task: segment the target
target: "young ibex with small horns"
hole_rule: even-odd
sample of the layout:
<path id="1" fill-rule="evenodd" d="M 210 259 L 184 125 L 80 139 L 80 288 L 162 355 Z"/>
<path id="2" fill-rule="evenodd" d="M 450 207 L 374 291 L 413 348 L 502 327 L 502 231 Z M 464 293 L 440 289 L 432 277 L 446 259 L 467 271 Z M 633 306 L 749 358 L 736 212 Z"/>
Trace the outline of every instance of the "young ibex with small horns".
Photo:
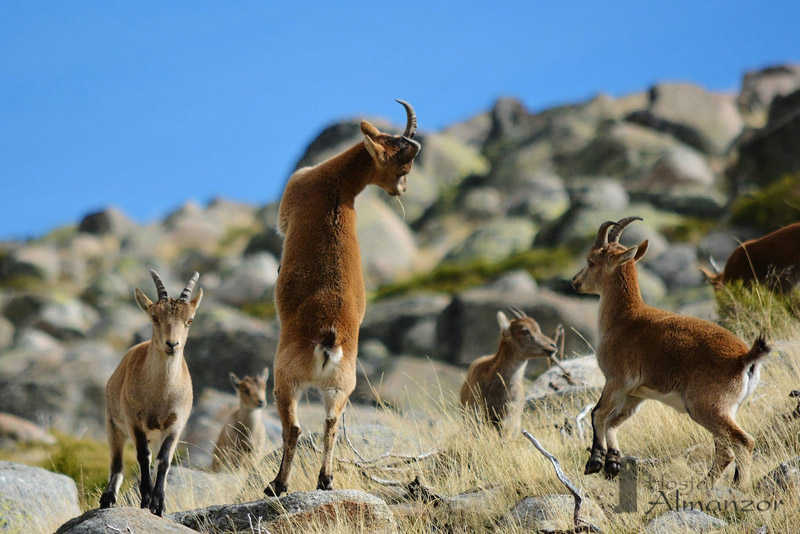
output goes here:
<path id="1" fill-rule="evenodd" d="M 640 217 L 627 217 L 617 222 L 607 221 L 601 225 L 587 259 L 587 264 L 573 279 L 573 286 L 579 293 L 600 294 L 599 322 L 600 340 L 596 354 L 598 363 L 607 381 L 592 414 L 594 436 L 590 457 L 585 467 L 585 475 L 604 470 L 607 476 L 615 477 L 620 469 L 620 453 L 616 435 L 618 427 L 634 414 L 644 399 L 656 399 L 688 415 L 694 420 L 714 435 L 715 454 L 708 478 L 712 486 L 734 459 L 736 463 L 734 483 L 747 484 L 754 441 L 736 422 L 735 416 L 744 399 L 753 392 L 759 379 L 761 360 L 770 350 L 762 336 L 758 336 L 751 349 L 730 332 L 715 324 L 696 318 L 679 315 L 648 306 L 642 301 L 635 264 L 646 254 L 648 240 L 628 249 L 618 243 L 623 228 Z"/>
<path id="2" fill-rule="evenodd" d="M 766 285 L 775 292 L 785 294 L 793 290 L 800 282 L 800 223 L 794 223 L 759 238 L 747 241 L 738 246 L 729 257 L 722 272 L 714 273 L 703 267 L 701 269 L 707 281 L 717 290 L 722 289 L 723 285 L 740 280 L 749 286 L 754 282 Z"/>
<path id="3" fill-rule="evenodd" d="M 306 387 L 315 386 L 321 390 L 326 413 L 322 467 L 319 474 L 317 489 L 332 490 L 333 448 L 339 420 L 349 396 L 355 386 L 358 336 L 366 305 L 365 292 L 356 228 L 355 197 L 369 184 L 377 185 L 394 197 L 406 191 L 406 177 L 421 146 L 415 140 L 416 118 L 413 108 L 407 102 L 397 101 L 407 109 L 407 124 L 404 133 L 398 137 L 382 133 L 367 121 L 362 121 L 360 127 L 365 139 L 351 148 L 313 167 L 300 169 L 291 176 L 280 202 L 278 228 L 285 237 L 275 297 L 281 329 L 274 369 L 274 398 L 281 419 L 283 436 L 283 457 L 278 474 L 265 490 L 268 495 L 277 496 L 287 491 L 297 442 L 301 431 L 296 411 L 298 396 Z"/>
<path id="4" fill-rule="evenodd" d="M 500 342 L 496 354 L 480 357 L 470 365 L 466 379 L 461 390 L 461 405 L 469 411 L 480 413 L 484 419 L 492 424 L 506 437 L 517 435 L 521 424 L 521 416 L 524 406 L 524 392 L 522 383 L 528 360 L 537 357 L 546 358 L 558 352 L 555 342 L 543 334 L 537 322 L 515 307 L 508 308 L 515 317 L 511 322 L 502 311 L 498 312 L 497 318 L 500 329 Z"/>
<path id="5" fill-rule="evenodd" d="M 203 294 L 202 287 L 195 297 L 190 297 L 200 274 L 195 272 L 177 299 L 169 298 L 163 283 L 157 273 L 151 269 L 150 273 L 156 285 L 158 298 L 154 304 L 138 287 L 135 291 L 135 300 L 152 321 L 152 338 L 129 349 L 108 382 L 106 388 L 106 426 L 111 455 L 111 466 L 108 486 L 100 498 L 100 508 L 107 508 L 115 504 L 118 491 L 123 479 L 123 447 L 129 435 L 135 443 L 141 476 L 140 484 L 141 506 L 159 516 L 163 515 L 166 478 L 179 437 L 190 414 L 193 397 L 192 382 L 183 353 L 190 327 Z M 155 487 L 152 483 L 150 469 L 151 455 L 150 443 L 157 449 Z"/>
<path id="6" fill-rule="evenodd" d="M 266 404 L 266 381 L 270 372 L 266 367 L 262 373 L 255 377 L 247 376 L 240 380 L 234 373 L 228 374 L 232 385 L 239 395 L 240 407 L 228 417 L 225 424 L 218 437 L 215 447 L 214 456 L 211 466 L 211 472 L 219 472 L 225 464 L 238 467 L 251 465 L 258 460 L 266 442 L 266 433 L 262 417 L 262 409 Z"/>

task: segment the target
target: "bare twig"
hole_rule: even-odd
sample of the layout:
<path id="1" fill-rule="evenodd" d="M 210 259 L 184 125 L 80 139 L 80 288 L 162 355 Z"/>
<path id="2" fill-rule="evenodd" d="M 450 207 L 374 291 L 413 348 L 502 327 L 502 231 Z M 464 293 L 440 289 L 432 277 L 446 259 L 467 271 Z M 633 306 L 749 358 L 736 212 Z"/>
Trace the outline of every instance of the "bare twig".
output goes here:
<path id="1" fill-rule="evenodd" d="M 565 333 L 563 325 L 559 324 L 557 327 L 555 336 L 556 338 L 556 342 L 559 346 L 559 356 L 551 355 L 549 356 L 549 360 L 559 368 L 567 382 L 571 385 L 578 385 L 578 383 L 574 380 L 569 372 L 560 364 L 564 357 L 565 341 Z"/>
<path id="2" fill-rule="evenodd" d="M 575 420 L 575 425 L 578 436 L 581 441 L 584 441 L 585 436 L 583 428 L 583 420 L 591 411 L 595 404 L 587 404 L 577 416 Z"/>
<path id="3" fill-rule="evenodd" d="M 124 532 L 121 528 L 115 527 L 107 523 L 106 526 L 107 527 L 113 531 L 122 533 L 125 532 L 129 534 L 133 534 L 133 532 L 130 527 L 126 525 L 126 529 Z"/>
<path id="4" fill-rule="evenodd" d="M 566 476 L 563 471 L 557 458 L 544 448 L 533 435 L 523 429 L 522 433 L 552 464 L 558 478 L 570 492 L 573 496 L 575 503 L 573 515 L 574 527 L 573 532 L 601 532 L 599 528 L 594 525 L 583 520 L 579 517 L 580 509 L 583 499 L 582 495 L 578 489 Z"/>
<path id="5" fill-rule="evenodd" d="M 346 412 L 342 412 L 342 433 L 345 438 L 346 442 L 360 460 L 363 461 L 365 460 L 364 456 L 357 450 L 350 440 L 348 434 L 347 436 L 345 417 L 346 419 Z"/>

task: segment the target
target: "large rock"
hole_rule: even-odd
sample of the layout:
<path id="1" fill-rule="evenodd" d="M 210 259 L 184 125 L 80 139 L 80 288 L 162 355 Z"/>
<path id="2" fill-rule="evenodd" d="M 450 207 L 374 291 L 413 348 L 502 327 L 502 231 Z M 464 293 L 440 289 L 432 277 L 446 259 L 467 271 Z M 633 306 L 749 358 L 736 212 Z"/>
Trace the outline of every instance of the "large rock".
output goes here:
<path id="1" fill-rule="evenodd" d="M 57 250 L 51 246 L 43 245 L 27 245 L 5 255 L 0 255 L 0 281 L 11 284 L 31 279 L 54 281 L 58 278 L 61 270 L 61 260 Z"/>
<path id="2" fill-rule="evenodd" d="M 464 369 L 438 361 L 407 356 L 399 356 L 391 358 L 391 367 L 372 383 L 372 398 L 379 403 L 385 403 L 398 408 L 409 410 L 438 405 L 441 399 L 450 399 L 457 398 L 465 378 Z"/>
<path id="3" fill-rule="evenodd" d="M 733 175 L 734 185 L 740 189 L 747 189 L 748 186 L 763 187 L 781 178 L 786 174 L 800 172 L 800 152 L 796 149 L 800 141 L 800 90 L 788 95 L 776 97 L 770 109 L 767 124 L 761 129 L 744 134 L 739 143 L 739 160 L 729 173 Z"/>
<path id="4" fill-rule="evenodd" d="M 3 361 L 3 370 L 0 376 L 0 405 L 4 411 L 35 421 L 43 420 L 48 422 L 48 426 L 63 432 L 73 432 L 78 428 L 84 429 L 88 436 L 103 440 L 104 432 L 105 384 L 119 362 L 121 355 L 102 343 L 90 341 L 70 347 L 66 354 L 55 359 L 44 357 L 29 358 L 15 363 L 20 367 L 9 366 Z"/>
<path id="5" fill-rule="evenodd" d="M 562 215 L 568 209 L 570 202 L 569 196 L 561 178 L 553 173 L 534 172 L 519 177 L 518 181 L 512 185 L 507 193 L 509 198 L 509 206 L 508 211 L 509 215 L 531 218 L 535 222 L 551 221 Z"/>
<path id="6" fill-rule="evenodd" d="M 156 516 L 148 511 L 137 508 L 118 507 L 120 508 L 97 509 L 90 510 L 82 515 L 71 520 L 64 524 L 57 530 L 55 534 L 104 534 L 115 532 L 138 534 L 142 533 L 153 534 L 186 534 L 197 533 L 198 531 L 188 528 L 169 519 Z"/>
<path id="7" fill-rule="evenodd" d="M 97 322 L 99 315 L 94 309 L 77 299 L 55 299 L 43 307 L 35 321 L 34 326 L 63 341 L 67 341 L 85 338 L 93 325 Z"/>
<path id="8" fill-rule="evenodd" d="M 648 109 L 630 114 L 627 119 L 671 134 L 683 142 L 707 154 L 724 154 L 731 143 L 742 130 L 744 123 L 732 95 L 711 93 L 698 86 L 686 83 L 660 83 L 651 88 Z"/>
<path id="9" fill-rule="evenodd" d="M 414 353 L 416 340 L 408 338 L 407 334 L 422 323 L 435 326 L 436 317 L 450 304 L 450 296 L 443 294 L 417 294 L 386 299 L 371 303 L 367 308 L 365 317 L 360 330 L 360 338 L 364 339 L 375 338 L 384 343 L 393 353 Z"/>
<path id="10" fill-rule="evenodd" d="M 78 228 L 80 232 L 99 235 L 108 234 L 122 235 L 131 231 L 136 226 L 123 212 L 118 209 L 112 207 L 96 212 L 90 213 L 84 216 L 80 223 Z"/>
<path id="11" fill-rule="evenodd" d="M 673 291 L 698 286 L 704 282 L 699 267 L 696 248 L 687 244 L 676 244 L 669 247 L 669 249 L 651 260 L 648 264 L 648 268 L 663 279 L 669 290 Z"/>
<path id="12" fill-rule="evenodd" d="M 595 355 L 590 355 L 562 361 L 561 365 L 570 375 L 577 384 L 572 384 L 568 382 L 560 368 L 553 366 L 537 378 L 528 390 L 526 396 L 526 402 L 531 403 L 555 395 L 559 396 L 572 394 L 580 392 L 599 392 L 605 384 L 605 378 L 597 363 Z"/>
<path id="13" fill-rule="evenodd" d="M 745 73 L 740 93 L 737 100 L 740 107 L 749 112 L 757 112 L 768 108 L 775 97 L 789 94 L 800 88 L 800 65 L 778 65 Z"/>
<path id="14" fill-rule="evenodd" d="M 222 306 L 204 308 L 202 304 L 198 311 L 193 330 L 188 339 L 185 356 L 192 378 L 195 390 L 200 391 L 207 386 L 226 391 L 229 387 L 228 372 L 234 372 L 240 376 L 248 374 L 253 376 L 272 364 L 276 353 L 279 331 L 279 327 L 277 321 L 263 322 L 254 320 L 232 309 Z M 268 392 L 271 392 L 271 382 L 268 386 Z"/>
<path id="15" fill-rule="evenodd" d="M 689 185 L 708 187 L 714 183 L 714 174 L 704 156 L 698 152 L 687 147 L 672 149 L 658 159 L 647 176 L 643 185 L 644 190 L 655 192 L 662 192 L 671 190 L 675 188 Z"/>
<path id="16" fill-rule="evenodd" d="M 800 487 L 800 456 L 782 463 L 776 468 L 769 472 L 760 483 L 762 491 L 773 494 L 783 490 L 783 492 L 792 490 L 797 491 Z"/>
<path id="17" fill-rule="evenodd" d="M 597 301 L 563 296 L 544 289 L 527 293 L 495 287 L 483 287 L 469 290 L 457 295 L 440 316 L 437 325 L 437 357 L 456 364 L 469 364 L 479 356 L 495 353 L 499 342 L 499 331 L 496 319 L 497 311 L 503 310 L 512 305 L 520 308 L 537 321 L 546 334 L 551 334 L 559 324 L 563 324 L 568 333 L 566 339 L 566 353 L 586 350 L 586 343 L 571 333 L 573 327 L 592 343 L 596 342 L 597 336 L 596 315 Z M 536 367 L 532 362 L 528 364 L 529 371 L 534 371 Z"/>
<path id="18" fill-rule="evenodd" d="M 517 503 L 511 511 L 509 521 L 513 524 L 528 531 L 571 531 L 574 527 L 573 515 L 574 505 L 574 499 L 572 495 L 562 494 L 555 494 L 533 497 L 529 497 Z M 582 502 L 580 518 L 589 523 L 598 526 L 605 521 L 605 515 L 600 507 L 590 499 L 584 498 Z"/>
<path id="19" fill-rule="evenodd" d="M 56 439 L 41 427 L 30 421 L 10 414 L 0 412 L 0 448 L 12 448 L 19 444 L 30 443 L 43 443 L 48 445 L 52 445 L 56 443 Z"/>
<path id="20" fill-rule="evenodd" d="M 1 316 L 0 317 L 0 351 L 5 349 L 12 345 L 14 339 L 15 329 L 13 324 L 7 319 Z"/>
<path id="21" fill-rule="evenodd" d="M 243 262 L 223 277 L 221 285 L 217 291 L 217 298 L 229 305 L 240 306 L 261 301 L 270 296 L 271 290 L 274 286 L 278 276 L 278 263 L 273 256 L 265 252 L 259 252 L 246 257 Z"/>
<path id="22" fill-rule="evenodd" d="M 9 533 L 23 532 L 28 533 L 43 533 L 50 532 L 64 522 L 80 513 L 78 493 L 75 482 L 67 476 L 50 472 L 40 468 L 10 462 L 0 461 L 0 528 L 0 532 Z"/>
<path id="23" fill-rule="evenodd" d="M 536 226 L 527 219 L 517 218 L 505 218 L 486 223 L 473 233 L 463 242 L 452 249 L 444 259 L 444 262 L 467 262 L 477 260 L 481 260 L 489 262 L 497 262 L 516 252 L 529 249 L 536 234 Z"/>
<path id="24" fill-rule="evenodd" d="M 645 534 L 673 534 L 677 532 L 686 533 L 702 533 L 715 531 L 725 527 L 727 524 L 724 520 L 711 516 L 699 510 L 672 510 L 652 520 L 645 526 Z"/>
<path id="25" fill-rule="evenodd" d="M 273 533 L 301 532 L 313 528 L 329 529 L 346 527 L 354 531 L 380 533 L 396 533 L 396 525 L 391 511 L 386 503 L 374 495 L 352 490 L 298 492 L 277 498 L 270 498 L 247 503 L 213 506 L 208 508 L 171 514 L 169 518 L 191 528 L 206 530 L 210 529 L 219 534 L 249 531 L 251 525 L 257 524 Z"/>
<path id="26" fill-rule="evenodd" d="M 411 274 L 416 254 L 416 246 L 413 234 L 397 214 L 397 210 L 391 208 L 377 198 L 374 192 L 364 192 L 356 198 L 356 210 L 358 215 L 357 229 L 365 281 L 367 287 L 374 287 Z"/>

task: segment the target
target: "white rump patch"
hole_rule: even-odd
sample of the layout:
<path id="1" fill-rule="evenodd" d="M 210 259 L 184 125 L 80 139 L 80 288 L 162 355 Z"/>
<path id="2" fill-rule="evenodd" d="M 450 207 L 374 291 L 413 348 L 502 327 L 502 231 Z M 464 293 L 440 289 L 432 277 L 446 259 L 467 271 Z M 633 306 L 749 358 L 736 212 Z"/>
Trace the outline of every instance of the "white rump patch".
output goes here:
<path id="1" fill-rule="evenodd" d="M 757 386 L 760 379 L 760 373 L 761 363 L 755 363 L 745 368 L 742 375 L 742 390 L 739 397 L 731 410 L 731 417 L 735 418 L 737 412 L 741 404 L 753 393 Z"/>
<path id="2" fill-rule="evenodd" d="M 343 357 L 343 351 L 341 346 L 327 347 L 317 344 L 314 349 L 315 361 L 316 362 L 317 376 L 321 377 L 326 375 L 336 368 Z"/>

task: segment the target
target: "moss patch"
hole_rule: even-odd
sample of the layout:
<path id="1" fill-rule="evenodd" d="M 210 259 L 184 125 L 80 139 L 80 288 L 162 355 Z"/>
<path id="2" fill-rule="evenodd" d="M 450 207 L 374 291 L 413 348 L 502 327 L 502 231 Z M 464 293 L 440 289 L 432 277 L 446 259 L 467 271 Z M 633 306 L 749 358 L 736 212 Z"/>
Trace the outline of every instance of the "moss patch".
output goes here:
<path id="1" fill-rule="evenodd" d="M 515 270 L 525 270 L 535 278 L 540 279 L 554 276 L 574 262 L 575 252 L 566 246 L 555 248 L 539 248 L 516 253 L 499 262 L 489 262 L 481 260 L 465 263 L 443 263 L 428 273 L 416 276 L 408 280 L 383 286 L 374 293 L 374 300 L 410 293 L 424 291 L 443 292 L 453 294 L 468 288 L 480 285 L 497 278 L 504 273 Z"/>
<path id="2" fill-rule="evenodd" d="M 756 193 L 749 197 L 738 199 L 732 207 L 731 222 L 755 226 L 764 231 L 772 231 L 779 227 L 800 221 L 800 173 L 793 173 L 785 176 L 761 191 Z"/>

